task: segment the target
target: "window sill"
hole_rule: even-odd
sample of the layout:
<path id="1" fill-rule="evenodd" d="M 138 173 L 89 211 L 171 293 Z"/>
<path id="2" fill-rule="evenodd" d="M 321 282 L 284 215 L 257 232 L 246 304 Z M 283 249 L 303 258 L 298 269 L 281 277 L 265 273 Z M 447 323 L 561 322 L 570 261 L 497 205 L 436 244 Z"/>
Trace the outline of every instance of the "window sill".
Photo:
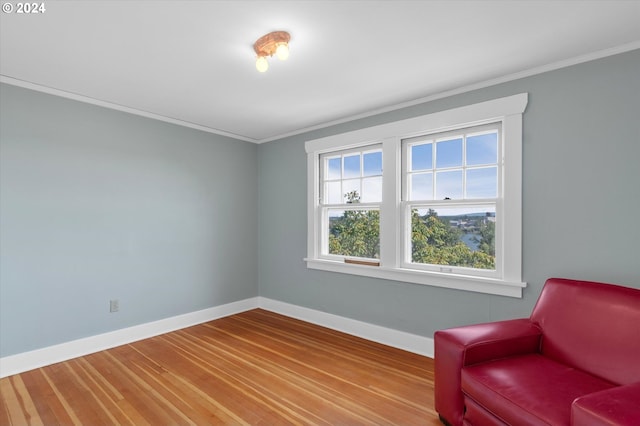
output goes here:
<path id="1" fill-rule="evenodd" d="M 489 278 L 474 277 L 426 271 L 384 267 L 384 266 L 375 267 L 330 260 L 305 258 L 307 268 L 318 270 L 356 275 L 425 285 L 497 295 L 518 298 L 522 298 L 522 289 L 526 287 L 526 283 Z"/>

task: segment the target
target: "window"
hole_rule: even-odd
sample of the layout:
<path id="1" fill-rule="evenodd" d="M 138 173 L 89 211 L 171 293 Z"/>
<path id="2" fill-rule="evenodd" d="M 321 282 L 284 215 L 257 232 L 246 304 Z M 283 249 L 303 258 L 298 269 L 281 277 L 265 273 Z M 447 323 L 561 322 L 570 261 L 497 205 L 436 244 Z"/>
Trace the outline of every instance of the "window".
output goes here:
<path id="1" fill-rule="evenodd" d="M 380 204 L 382 200 L 382 149 L 380 145 L 374 145 L 355 150 L 332 152 L 320 156 L 320 175 L 321 195 L 319 205 L 321 209 L 321 256 L 327 258 L 362 258 L 361 262 L 373 262 L 380 257 L 380 241 L 379 232 Z"/>
<path id="2" fill-rule="evenodd" d="M 525 283 L 521 283 L 521 194 L 522 116 L 527 103 L 527 94 L 521 94 L 306 142 L 308 165 L 308 233 L 307 264 L 309 268 L 516 297 L 520 297 Z"/>
<path id="3" fill-rule="evenodd" d="M 501 169 L 498 160 L 501 156 L 499 141 L 501 137 L 499 122 L 483 126 L 477 126 L 411 138 L 402 141 L 404 232 L 403 266 L 434 271 L 493 277 L 497 276 L 496 260 L 500 260 L 500 255 L 496 255 L 495 233 L 502 215 L 497 211 L 500 192 Z"/>

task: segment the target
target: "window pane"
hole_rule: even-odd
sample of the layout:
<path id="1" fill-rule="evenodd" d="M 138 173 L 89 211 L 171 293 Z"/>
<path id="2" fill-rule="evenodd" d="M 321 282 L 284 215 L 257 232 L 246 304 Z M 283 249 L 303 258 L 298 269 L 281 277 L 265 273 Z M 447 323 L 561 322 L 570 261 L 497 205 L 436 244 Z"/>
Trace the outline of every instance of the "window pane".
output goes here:
<path id="1" fill-rule="evenodd" d="M 436 172 L 436 195 L 435 199 L 439 200 L 450 199 L 454 200 L 463 198 L 463 179 L 462 170 L 454 170 L 452 171 Z"/>
<path id="2" fill-rule="evenodd" d="M 490 134 L 477 135 L 471 136 L 467 138 L 466 156 L 467 165 L 497 164 L 497 133 L 488 133 Z"/>
<path id="3" fill-rule="evenodd" d="M 344 160 L 344 178 L 349 178 L 360 177 L 360 153 L 355 155 L 345 156 L 343 162 Z"/>
<path id="4" fill-rule="evenodd" d="M 458 138 L 450 140 L 437 142 L 436 147 L 436 168 L 453 167 L 462 166 L 462 138 Z"/>
<path id="5" fill-rule="evenodd" d="M 336 157 L 327 159 L 327 179 L 331 180 L 336 179 L 341 179 L 341 157 Z"/>
<path id="6" fill-rule="evenodd" d="M 382 176 L 377 176 L 379 177 L 366 178 L 362 180 L 362 193 L 361 202 L 378 202 L 382 201 Z"/>
<path id="7" fill-rule="evenodd" d="M 372 152 L 363 154 L 363 176 L 367 176 L 382 175 L 382 152 Z"/>
<path id="8" fill-rule="evenodd" d="M 497 197 L 497 167 L 486 167 L 488 168 L 474 169 L 467 170 L 466 194 L 466 198 L 493 198 Z"/>
<path id="9" fill-rule="evenodd" d="M 360 179 L 353 179 L 351 180 L 344 180 L 342 188 L 343 192 L 342 197 L 342 202 L 347 203 L 353 202 L 357 202 L 361 201 L 362 192 L 360 186 Z"/>
<path id="10" fill-rule="evenodd" d="M 495 206 L 464 206 L 462 207 L 440 208 L 433 209 L 427 208 L 414 208 L 411 212 L 411 261 L 415 263 L 450 266 L 466 267 L 491 270 L 495 269 L 495 225 L 496 221 Z"/>
<path id="11" fill-rule="evenodd" d="M 379 232 L 379 219 L 380 215 L 379 210 L 339 210 L 329 210 L 328 249 L 329 254 L 369 258 L 379 258 L 379 247 L 380 243 Z"/>
<path id="12" fill-rule="evenodd" d="M 413 145 L 411 147 L 411 171 L 426 170 L 432 169 L 433 165 L 432 156 L 432 143 L 425 143 L 427 144 Z"/>
<path id="13" fill-rule="evenodd" d="M 339 204 L 344 202 L 341 187 L 341 182 L 325 182 L 325 194 L 323 202 L 326 204 Z"/>
<path id="14" fill-rule="evenodd" d="M 410 178 L 409 200 L 433 200 L 433 173 L 421 173 L 419 174 L 412 174 Z"/>

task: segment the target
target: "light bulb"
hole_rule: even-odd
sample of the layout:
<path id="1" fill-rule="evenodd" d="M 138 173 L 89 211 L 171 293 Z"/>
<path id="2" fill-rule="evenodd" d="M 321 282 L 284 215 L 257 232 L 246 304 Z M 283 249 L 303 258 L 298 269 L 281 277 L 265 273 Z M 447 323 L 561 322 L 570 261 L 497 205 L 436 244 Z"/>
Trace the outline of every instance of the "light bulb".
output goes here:
<path id="1" fill-rule="evenodd" d="M 256 69 L 260 72 L 262 73 L 267 71 L 269 67 L 268 61 L 267 61 L 266 57 L 262 56 L 259 56 L 256 60 Z"/>
<path id="2" fill-rule="evenodd" d="M 277 46 L 276 51 L 276 55 L 279 59 L 284 61 L 284 60 L 288 59 L 289 55 L 289 51 L 288 44 L 286 43 L 282 43 Z"/>

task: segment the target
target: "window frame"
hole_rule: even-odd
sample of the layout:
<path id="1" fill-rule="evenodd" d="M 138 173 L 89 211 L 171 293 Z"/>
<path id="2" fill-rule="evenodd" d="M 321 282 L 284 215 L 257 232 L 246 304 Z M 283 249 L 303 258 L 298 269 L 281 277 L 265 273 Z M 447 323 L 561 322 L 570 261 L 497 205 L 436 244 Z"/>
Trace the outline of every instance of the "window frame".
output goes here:
<path id="1" fill-rule="evenodd" d="M 492 206 L 497 219 L 502 220 L 504 216 L 501 209 L 503 173 L 502 136 L 501 122 L 492 122 L 466 127 L 459 127 L 452 131 L 431 133 L 425 134 L 412 138 L 405 138 L 401 140 L 402 148 L 402 191 L 401 195 L 402 215 L 402 257 L 400 266 L 404 269 L 415 269 L 436 272 L 444 272 L 478 277 L 501 278 L 503 249 L 501 236 L 502 226 L 496 226 L 495 245 L 495 269 L 487 270 L 452 265 L 415 263 L 411 261 L 412 247 L 411 235 L 412 230 L 411 212 L 413 208 L 430 208 L 439 209 L 487 206 Z M 478 170 L 489 166 L 493 167 L 497 167 L 496 186 L 496 196 L 489 198 L 466 198 L 467 180 L 464 174 L 469 170 Z M 476 165 L 468 165 L 467 160 L 467 138 L 475 136 L 497 132 L 497 149 L 495 162 Z M 437 197 L 437 172 L 455 171 L 460 170 L 462 174 L 462 198 L 444 199 Z M 450 140 L 455 136 L 460 136 L 462 140 L 462 156 L 460 165 L 437 167 L 437 143 Z M 412 159 L 410 148 L 422 142 L 432 144 L 432 168 L 414 171 L 409 164 Z M 411 199 L 411 176 L 417 173 L 432 173 L 432 197 L 423 199 Z"/>
<path id="2" fill-rule="evenodd" d="M 373 178 L 379 176 L 384 183 L 383 175 L 376 175 L 368 176 L 364 174 L 364 155 L 375 152 L 382 152 L 382 145 L 377 143 L 360 146 L 359 148 L 339 149 L 319 154 L 319 186 L 318 190 L 319 196 L 318 202 L 319 206 L 319 214 L 321 218 L 318 224 L 320 236 L 318 258 L 337 261 L 341 261 L 346 258 L 351 259 L 356 259 L 370 264 L 379 263 L 379 258 L 360 257 L 356 257 L 334 254 L 329 253 L 329 229 L 330 221 L 328 212 L 331 210 L 353 210 L 351 211 L 381 210 L 382 200 L 378 201 L 367 201 L 355 203 L 341 202 L 343 203 L 336 203 L 328 202 L 324 199 L 326 194 L 324 184 L 328 182 L 341 182 L 358 179 L 360 182 L 361 195 L 363 195 L 362 186 L 365 179 Z M 354 155 L 359 153 L 360 159 L 359 177 L 348 177 L 344 176 L 344 164 L 341 160 L 341 175 L 340 179 L 332 179 L 324 176 L 329 172 L 323 160 L 328 157 L 338 157 L 342 158 Z M 342 193 L 346 192 L 341 184 Z"/>
<path id="3" fill-rule="evenodd" d="M 433 113 L 421 116 L 308 141 L 304 144 L 307 155 L 307 192 L 308 232 L 306 264 L 308 268 L 447 288 L 514 297 L 522 297 L 522 289 L 527 285 L 522 279 L 522 117 L 528 102 L 528 93 L 514 95 Z M 402 140 L 428 134 L 444 132 L 494 122 L 501 122 L 501 134 L 502 158 L 498 159 L 503 168 L 502 197 L 498 197 L 499 208 L 503 216 L 502 232 L 496 231 L 496 242 L 499 238 L 502 249 L 500 277 L 465 275 L 459 271 L 445 272 L 413 268 L 403 263 L 405 237 L 402 215 L 406 213 L 406 205 L 402 198 Z M 349 263 L 336 259 L 330 259 L 321 257 L 320 165 L 320 156 L 329 152 L 356 149 L 375 144 L 382 144 L 383 180 L 383 199 L 380 205 L 380 262 L 379 267 Z"/>

